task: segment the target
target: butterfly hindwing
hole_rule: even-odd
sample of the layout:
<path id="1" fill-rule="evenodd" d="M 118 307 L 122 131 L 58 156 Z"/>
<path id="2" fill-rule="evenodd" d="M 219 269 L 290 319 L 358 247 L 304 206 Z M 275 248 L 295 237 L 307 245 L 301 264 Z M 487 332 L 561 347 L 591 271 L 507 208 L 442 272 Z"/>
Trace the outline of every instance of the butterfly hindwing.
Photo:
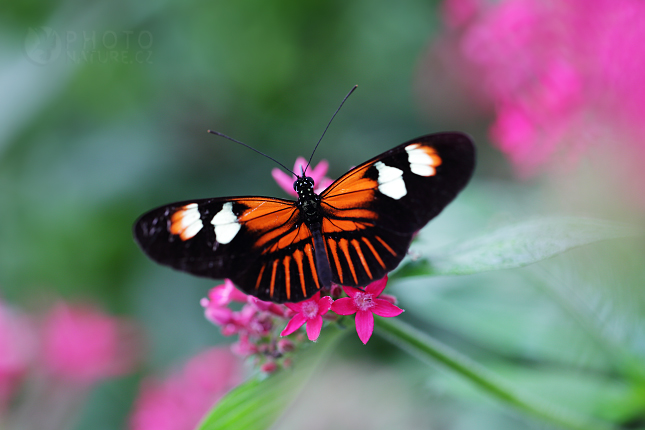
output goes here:
<path id="1" fill-rule="evenodd" d="M 321 205 L 324 215 L 322 230 L 335 282 L 345 285 L 360 286 L 382 277 L 397 266 L 404 257 L 416 232 L 448 205 L 468 182 L 474 169 L 475 155 L 474 146 L 468 136 L 460 133 L 441 133 L 419 137 L 396 147 L 352 169 L 323 191 Z"/>

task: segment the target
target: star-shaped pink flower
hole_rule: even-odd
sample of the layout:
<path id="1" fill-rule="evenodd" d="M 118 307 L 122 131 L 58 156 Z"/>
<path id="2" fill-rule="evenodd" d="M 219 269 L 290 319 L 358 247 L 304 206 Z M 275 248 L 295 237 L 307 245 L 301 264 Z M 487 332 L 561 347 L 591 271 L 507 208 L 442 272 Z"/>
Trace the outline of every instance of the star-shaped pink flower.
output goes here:
<path id="1" fill-rule="evenodd" d="M 361 341 L 366 344 L 371 336 L 374 328 L 374 319 L 373 314 L 383 317 L 396 317 L 404 311 L 387 300 L 378 297 L 384 289 L 387 283 L 387 276 L 382 279 L 371 283 L 362 290 L 357 288 L 344 286 L 343 289 L 349 297 L 336 299 L 331 306 L 331 310 L 340 315 L 350 315 L 356 313 L 355 321 L 357 333 Z"/>
<path id="2" fill-rule="evenodd" d="M 311 177 L 314 181 L 316 193 L 320 193 L 330 185 L 333 181 L 325 176 L 329 166 L 327 161 L 322 160 L 314 167 L 310 165 L 310 170 L 306 171 L 307 176 Z M 286 173 L 277 167 L 272 170 L 272 175 L 274 179 L 282 189 L 286 191 L 290 195 L 294 197 L 298 196 L 293 187 L 294 182 L 296 178 Z M 302 157 L 298 157 L 294 165 L 293 172 L 301 175 L 303 170 L 307 165 L 307 161 Z"/>
<path id="3" fill-rule="evenodd" d="M 320 297 L 320 291 L 310 299 L 296 303 L 284 303 L 287 307 L 296 313 L 291 319 L 283 331 L 281 332 L 281 336 L 285 336 L 294 332 L 306 323 L 306 329 L 309 340 L 316 341 L 319 336 L 323 322 L 322 315 L 326 314 L 332 305 L 332 300 L 330 296 Z"/>

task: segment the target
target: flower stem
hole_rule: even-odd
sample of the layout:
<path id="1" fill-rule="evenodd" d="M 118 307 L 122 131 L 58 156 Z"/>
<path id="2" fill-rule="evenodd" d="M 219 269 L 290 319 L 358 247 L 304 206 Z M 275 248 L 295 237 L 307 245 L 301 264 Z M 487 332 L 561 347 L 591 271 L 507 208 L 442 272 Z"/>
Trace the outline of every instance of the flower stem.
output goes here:
<path id="1" fill-rule="evenodd" d="M 493 397 L 525 413 L 542 419 L 563 428 L 573 430 L 611 430 L 615 428 L 610 424 L 579 416 L 558 406 L 550 404 L 517 391 L 507 383 L 474 361 L 423 333 L 411 326 L 397 319 L 391 318 L 375 318 L 375 324 L 381 335 L 404 350 L 424 361 L 439 362 L 451 370 L 464 377 Z"/>

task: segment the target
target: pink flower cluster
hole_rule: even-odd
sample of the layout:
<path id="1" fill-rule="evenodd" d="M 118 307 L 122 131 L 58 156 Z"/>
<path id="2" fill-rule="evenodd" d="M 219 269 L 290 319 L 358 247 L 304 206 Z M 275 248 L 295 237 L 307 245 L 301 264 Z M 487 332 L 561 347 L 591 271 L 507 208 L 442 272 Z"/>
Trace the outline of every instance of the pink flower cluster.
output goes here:
<path id="1" fill-rule="evenodd" d="M 55 417 L 69 416 L 85 398 L 87 390 L 99 381 L 123 375 L 132 371 L 137 357 L 136 336 L 131 325 L 125 321 L 107 315 L 90 305 L 74 305 L 58 302 L 40 318 L 35 318 L 15 310 L 0 301 L 0 415 L 12 414 L 14 405 L 19 411 L 21 403 L 37 405 L 38 414 L 16 417 L 17 425 L 26 428 L 37 428 L 40 424 L 34 421 L 46 416 Z M 52 398 L 42 398 L 43 393 L 56 393 L 61 395 Z M 52 422 L 51 428 L 56 428 L 56 423 Z"/>
<path id="2" fill-rule="evenodd" d="M 176 371 L 163 380 L 151 378 L 144 380 L 130 418 L 130 429 L 135 430 L 190 430 L 195 428 L 205 413 L 230 389 L 242 381 L 241 362 L 226 349 L 218 348 L 211 348 L 190 359 L 182 368 Z"/>
<path id="3" fill-rule="evenodd" d="M 445 69 L 481 100 L 494 108 L 494 122 L 490 130 L 492 140 L 511 160 L 521 176 L 531 175 L 560 153 L 571 160 L 589 146 L 607 143 L 614 146 L 614 151 L 626 154 L 626 160 L 636 155 L 641 164 L 645 153 L 645 50 L 641 47 L 645 36 L 645 1 L 635 0 L 444 0 L 443 15 L 448 28 L 436 48 Z"/>
<path id="4" fill-rule="evenodd" d="M 366 344 L 374 330 L 374 314 L 384 317 L 395 317 L 404 311 L 395 305 L 396 298 L 382 293 L 388 281 L 386 277 L 369 285 L 363 290 L 350 287 L 342 287 L 348 297 L 334 299 L 330 296 L 322 296 L 319 291 L 310 299 L 297 303 L 289 303 L 282 305 L 262 301 L 238 291 L 230 280 L 226 280 L 224 284 L 214 287 L 202 301 L 206 318 L 213 323 L 221 327 L 221 331 L 225 336 L 238 335 L 240 339 L 231 347 L 235 353 L 244 357 L 254 357 L 258 366 L 267 373 L 275 370 L 279 365 L 288 366 L 290 362 L 288 355 L 305 337 L 297 336 L 292 340 L 278 337 L 289 336 L 305 325 L 307 337 L 311 341 L 317 341 L 325 320 L 336 321 L 339 315 L 349 315 L 356 314 L 356 329 L 361 341 Z M 240 310 L 232 310 L 229 306 L 237 302 L 242 304 Z M 329 315 L 330 310 L 338 315 Z"/>

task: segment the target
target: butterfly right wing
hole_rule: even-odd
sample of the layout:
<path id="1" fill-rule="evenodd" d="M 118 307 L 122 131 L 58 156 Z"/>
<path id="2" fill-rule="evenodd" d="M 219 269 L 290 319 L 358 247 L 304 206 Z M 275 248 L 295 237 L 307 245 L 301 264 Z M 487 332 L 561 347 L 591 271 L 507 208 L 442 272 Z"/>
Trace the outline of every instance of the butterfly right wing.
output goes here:
<path id="1" fill-rule="evenodd" d="M 334 282 L 351 286 L 362 286 L 381 278 L 396 267 L 405 256 L 415 234 L 450 203 L 466 185 L 471 177 L 475 166 L 475 147 L 469 136 L 456 132 L 432 134 L 413 139 L 379 155 L 350 170 L 321 193 L 321 207 L 323 212 L 322 233 L 327 249 Z"/>
<path id="2" fill-rule="evenodd" d="M 300 213 L 293 201 L 261 197 L 238 197 L 185 201 L 159 207 L 141 216 L 134 226 L 134 236 L 137 243 L 150 258 L 161 264 L 199 276 L 217 279 L 229 278 L 242 290 L 263 300 L 278 302 L 303 300 L 313 295 L 320 287 L 316 271 L 313 241 L 309 230 L 300 219 Z"/>

